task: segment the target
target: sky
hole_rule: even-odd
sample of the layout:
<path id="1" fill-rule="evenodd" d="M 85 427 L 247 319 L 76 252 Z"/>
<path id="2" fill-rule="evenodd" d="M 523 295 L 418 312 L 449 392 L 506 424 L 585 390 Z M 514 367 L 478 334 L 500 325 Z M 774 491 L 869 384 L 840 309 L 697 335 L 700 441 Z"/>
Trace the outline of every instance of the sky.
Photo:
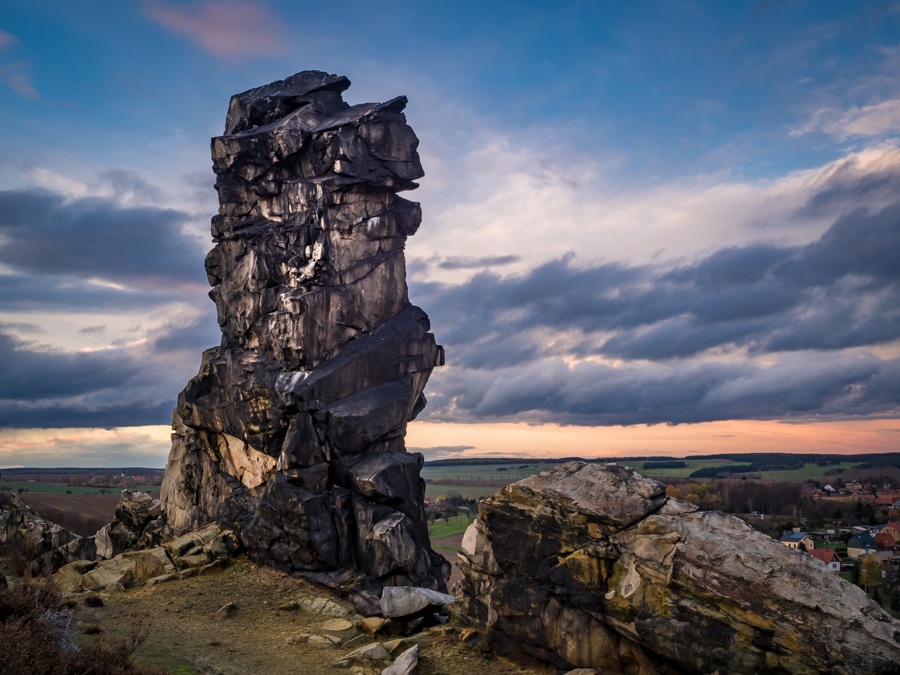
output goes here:
<path id="1" fill-rule="evenodd" d="M 0 25 L 0 466 L 164 466 L 177 393 L 197 371 L 202 351 L 220 342 L 202 259 L 210 248 L 209 219 L 217 210 L 208 139 L 222 133 L 229 96 L 309 68 L 348 76 L 353 84 L 344 97 L 350 104 L 408 96 L 407 119 L 418 135 L 425 177 L 408 197 L 422 203 L 424 224 L 406 246 L 411 300 L 425 309 L 448 360 L 428 382 L 428 408 L 410 427 L 407 444 L 432 458 L 465 455 L 613 456 L 778 451 L 853 453 L 900 451 L 900 2 L 757 1 L 368 3 L 219 0 L 66 3 L 4 0 Z"/>

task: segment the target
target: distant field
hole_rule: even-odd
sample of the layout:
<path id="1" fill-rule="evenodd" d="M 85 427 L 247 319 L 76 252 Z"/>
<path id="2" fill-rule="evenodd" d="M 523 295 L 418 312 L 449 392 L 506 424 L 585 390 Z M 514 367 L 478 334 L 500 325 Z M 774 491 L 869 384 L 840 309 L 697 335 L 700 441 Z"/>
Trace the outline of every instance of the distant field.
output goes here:
<path id="1" fill-rule="evenodd" d="M 102 488 L 90 486 L 71 486 L 61 483 L 52 483 L 21 481 L 10 481 L 0 479 L 0 488 L 8 488 L 13 492 L 18 492 L 19 488 L 27 489 L 30 493 L 39 494 L 66 494 L 71 491 L 72 495 L 99 495 L 101 489 L 109 490 L 111 494 L 118 494 L 122 491 L 117 488 Z M 150 493 L 158 493 L 161 485 L 141 485 L 128 488 L 132 490 Z"/>
<path id="2" fill-rule="evenodd" d="M 455 516 L 449 519 L 448 523 L 442 519 L 436 520 L 435 523 L 428 526 L 429 535 L 432 540 L 444 538 L 462 533 L 467 529 L 471 522 L 470 518 L 466 515 Z"/>
<path id="3" fill-rule="evenodd" d="M 120 500 L 120 495 L 66 494 L 47 494 L 27 493 L 22 496 L 22 500 L 30 507 L 41 513 L 45 508 L 57 509 L 90 518 L 98 518 L 106 522 L 111 521 L 115 514 L 115 510 Z"/>
<path id="4" fill-rule="evenodd" d="M 518 480 L 550 469 L 554 464 L 528 464 L 522 462 L 515 464 L 489 465 L 463 465 L 437 466 L 426 464 L 420 475 L 425 479 L 451 478 L 465 480 Z"/>
<path id="5" fill-rule="evenodd" d="M 620 464 L 633 468 L 642 475 L 649 477 L 682 477 L 686 478 L 693 472 L 700 469 L 732 464 L 736 463 L 731 460 L 689 460 L 691 459 L 677 460 L 672 461 L 684 461 L 687 466 L 683 468 L 668 469 L 664 468 L 643 469 L 645 461 L 622 461 Z M 656 463 L 662 460 L 649 460 Z"/>
<path id="6" fill-rule="evenodd" d="M 804 465 L 802 469 L 798 469 L 793 471 L 763 471 L 762 476 L 764 480 L 773 480 L 796 481 L 823 479 L 826 471 L 836 469 L 845 470 L 852 467 L 854 463 L 848 462 L 844 462 L 840 464 L 825 466 L 819 466 L 815 463 L 808 463 Z"/>

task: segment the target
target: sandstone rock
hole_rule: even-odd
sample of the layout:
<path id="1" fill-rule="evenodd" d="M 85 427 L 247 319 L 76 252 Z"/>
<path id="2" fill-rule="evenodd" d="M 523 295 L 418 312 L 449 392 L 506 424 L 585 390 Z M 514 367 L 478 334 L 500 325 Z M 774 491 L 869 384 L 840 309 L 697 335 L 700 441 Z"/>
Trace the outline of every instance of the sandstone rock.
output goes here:
<path id="1" fill-rule="evenodd" d="M 396 639 L 381 643 L 385 649 L 392 657 L 395 657 L 415 644 L 415 642 L 407 638 Z"/>
<path id="2" fill-rule="evenodd" d="M 173 417 L 173 442 L 161 495 L 164 520 L 177 536 L 210 521 L 235 531 L 253 556 L 285 572 L 349 571 L 339 583 L 354 592 L 379 593 L 384 586 L 411 584 L 445 591 L 450 565 L 429 546 L 423 503 L 422 456 L 404 451 L 405 427 L 425 406 L 423 390 L 432 369 L 444 363 L 443 351 L 432 336 L 427 315 L 408 301 L 403 246 L 422 221 L 421 207 L 397 194 L 413 188 L 423 173 L 417 152 L 418 140 L 403 115 L 406 98 L 349 107 L 340 96 L 351 83 L 344 77 L 309 70 L 232 97 L 223 136 L 212 139 L 211 150 L 220 208 L 212 223 L 213 248 L 204 262 L 223 335 L 221 345 L 204 352 L 200 371 L 180 395 Z M 178 564 L 198 565 L 201 551 L 180 550 Z"/>
<path id="3" fill-rule="evenodd" d="M 453 596 L 428 589 L 412 587 L 386 587 L 383 592 L 381 600 L 381 609 L 385 618 L 410 618 L 435 612 L 443 606 L 451 604 L 455 600 Z"/>
<path id="4" fill-rule="evenodd" d="M 149 580 L 164 575 L 171 574 L 176 571 L 163 548 L 155 548 L 142 551 L 134 551 L 126 552 L 110 560 L 101 561 L 95 565 L 81 577 L 80 588 L 86 591 L 97 591 L 120 585 L 126 585 Z M 56 575 L 61 579 L 70 577 L 73 572 L 83 568 L 83 563 L 73 563 L 63 568 Z"/>
<path id="5" fill-rule="evenodd" d="M 419 645 L 414 646 L 403 652 L 392 665 L 382 670 L 382 675 L 414 675 L 418 672 L 419 652 Z"/>
<path id="6" fill-rule="evenodd" d="M 340 640 L 331 636 L 327 636 L 311 635 L 308 639 L 308 643 L 319 646 L 333 647 L 340 643 Z"/>
<path id="7" fill-rule="evenodd" d="M 522 662 L 564 669 L 583 668 L 622 673 L 804 673 L 867 674 L 896 672 L 900 660 L 900 626 L 860 591 L 809 557 L 753 530 L 742 521 L 720 513 L 704 513 L 664 496 L 658 484 L 624 468 L 571 463 L 509 486 L 480 504 L 479 523 L 466 536 L 459 565 L 463 575 L 452 610 L 462 621 L 485 632 L 489 645 L 497 654 Z"/>
<path id="8" fill-rule="evenodd" d="M 373 634 L 379 631 L 385 625 L 385 619 L 378 617 L 368 617 L 358 621 L 357 624 L 360 629 L 366 633 Z"/>
<path id="9" fill-rule="evenodd" d="M 358 635 L 358 630 L 348 621 L 344 619 L 333 619 L 326 622 L 320 626 L 319 630 L 323 635 L 328 636 L 336 637 L 342 642 L 346 641 Z"/>
<path id="10" fill-rule="evenodd" d="M 364 646 L 357 649 L 344 656 L 340 661 L 347 661 L 365 666 L 383 666 L 392 662 L 391 656 L 385 648 L 379 643 L 375 642 Z"/>
<path id="11" fill-rule="evenodd" d="M 286 639 L 287 644 L 293 645 L 300 644 L 306 644 L 313 635 L 306 633 L 301 633 L 290 637 Z"/>

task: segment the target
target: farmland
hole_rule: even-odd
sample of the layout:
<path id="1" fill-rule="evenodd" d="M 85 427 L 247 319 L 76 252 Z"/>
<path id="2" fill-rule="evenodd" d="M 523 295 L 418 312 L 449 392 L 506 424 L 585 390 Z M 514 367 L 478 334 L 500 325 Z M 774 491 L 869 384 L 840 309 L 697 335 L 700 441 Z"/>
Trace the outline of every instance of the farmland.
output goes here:
<path id="1" fill-rule="evenodd" d="M 98 486 L 70 485 L 64 483 L 15 480 L 6 480 L 0 479 L 0 490 L 7 489 L 12 492 L 17 492 L 21 489 L 34 494 L 61 494 L 84 495 L 99 495 L 104 494 L 101 489 L 110 494 L 119 494 L 122 488 L 106 488 Z M 141 485 L 129 486 L 129 490 L 151 493 L 158 493 L 160 489 L 160 484 L 153 485 Z"/>

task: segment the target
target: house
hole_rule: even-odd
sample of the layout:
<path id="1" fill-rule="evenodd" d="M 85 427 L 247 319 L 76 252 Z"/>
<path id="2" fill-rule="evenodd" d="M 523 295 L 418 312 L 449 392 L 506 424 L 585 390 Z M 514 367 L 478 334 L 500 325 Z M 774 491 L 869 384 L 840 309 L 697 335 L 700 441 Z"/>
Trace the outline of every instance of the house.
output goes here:
<path id="1" fill-rule="evenodd" d="M 882 530 L 882 531 L 874 535 L 874 539 L 880 551 L 881 550 L 895 551 L 898 547 L 897 540 L 889 534 Z"/>
<path id="2" fill-rule="evenodd" d="M 847 545 L 847 555 L 849 558 L 860 559 L 866 555 L 873 554 L 882 562 L 894 561 L 892 560 L 897 557 L 897 542 L 889 535 L 880 532 L 874 535 L 867 534 L 858 534 L 850 538 Z"/>
<path id="3" fill-rule="evenodd" d="M 880 531 L 882 533 L 889 534 L 896 542 L 900 543 L 900 522 L 896 521 L 892 521 L 894 522 L 889 522 L 882 527 Z"/>
<path id="4" fill-rule="evenodd" d="M 879 496 L 874 499 L 873 505 L 877 507 L 888 508 L 892 507 L 896 499 L 894 496 Z"/>
<path id="5" fill-rule="evenodd" d="M 876 552 L 877 548 L 873 536 L 867 533 L 857 533 L 848 540 L 847 547 L 847 557 L 854 559 L 859 559 L 868 554 Z"/>
<path id="6" fill-rule="evenodd" d="M 779 541 L 790 548 L 799 549 L 801 542 L 804 546 L 805 550 L 809 551 L 814 549 L 814 542 L 811 536 L 805 532 L 790 532 L 784 534 Z"/>
<path id="7" fill-rule="evenodd" d="M 863 486 L 857 481 L 848 481 L 845 485 L 842 491 L 847 490 L 845 491 L 850 492 L 857 493 L 863 491 Z"/>
<path id="8" fill-rule="evenodd" d="M 829 548 L 807 551 L 810 555 L 827 565 L 832 571 L 839 572 L 841 571 L 842 562 L 840 558 L 833 549 Z"/>

